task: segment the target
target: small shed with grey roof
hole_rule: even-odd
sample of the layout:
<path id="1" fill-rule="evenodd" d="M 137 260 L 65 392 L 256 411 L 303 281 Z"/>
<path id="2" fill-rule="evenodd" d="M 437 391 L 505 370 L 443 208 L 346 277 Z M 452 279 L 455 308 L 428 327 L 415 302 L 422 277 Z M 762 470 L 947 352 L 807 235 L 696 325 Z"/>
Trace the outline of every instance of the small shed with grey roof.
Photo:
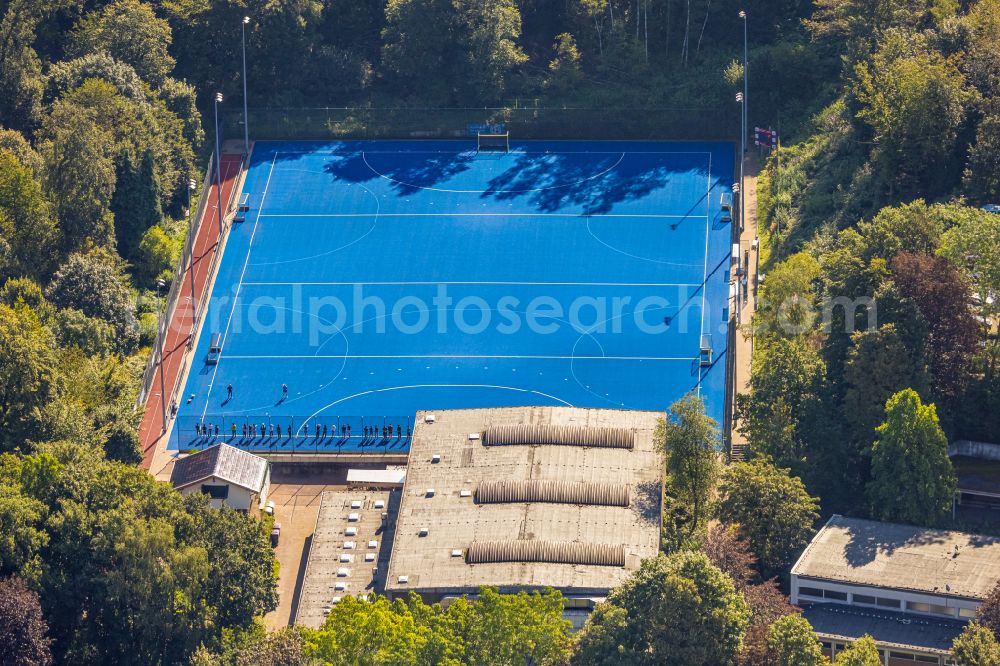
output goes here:
<path id="1" fill-rule="evenodd" d="M 568 607 L 584 610 L 626 580 L 643 559 L 657 555 L 660 537 L 663 460 L 654 434 L 663 412 L 561 407 L 516 407 L 418 412 L 385 588 L 394 597 L 417 591 L 429 601 L 476 592 L 482 584 L 508 591 L 554 587 L 569 598 Z"/>
<path id="2" fill-rule="evenodd" d="M 268 461 L 264 458 L 225 444 L 221 443 L 179 459 L 175 462 L 170 479 L 174 487 L 185 495 L 195 492 L 206 493 L 212 500 L 212 505 L 218 508 L 224 505 L 239 510 L 248 511 L 258 507 L 266 501 L 270 483 L 270 470 Z"/>

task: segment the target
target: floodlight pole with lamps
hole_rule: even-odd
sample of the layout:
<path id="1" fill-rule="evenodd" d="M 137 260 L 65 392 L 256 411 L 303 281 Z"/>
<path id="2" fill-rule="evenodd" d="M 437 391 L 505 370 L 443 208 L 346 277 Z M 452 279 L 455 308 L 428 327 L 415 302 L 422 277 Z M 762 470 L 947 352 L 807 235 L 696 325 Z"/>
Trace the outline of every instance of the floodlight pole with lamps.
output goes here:
<path id="1" fill-rule="evenodd" d="M 196 242 L 191 206 L 191 193 L 196 187 L 196 181 L 190 178 L 187 185 L 187 212 L 189 227 L 190 246 L 189 249 L 189 277 L 191 285 L 192 328 L 196 317 L 196 309 L 194 259 L 193 254 Z"/>
<path id="2" fill-rule="evenodd" d="M 159 325 L 159 329 L 157 335 L 157 344 L 160 369 L 161 406 L 162 426 L 162 432 L 166 432 L 167 428 L 166 394 L 165 387 L 165 373 L 163 351 L 163 338 L 165 334 L 165 322 L 162 321 L 164 308 L 161 307 L 160 294 L 160 290 L 166 285 L 162 280 L 157 280 L 156 285 L 157 312 Z"/>
<path id="3" fill-rule="evenodd" d="M 214 102 L 215 135 L 216 143 L 216 178 L 218 219 L 219 235 L 220 243 L 223 235 L 223 215 L 221 203 L 221 155 L 218 116 L 218 104 L 223 101 L 222 93 L 215 93 Z"/>
<path id="4" fill-rule="evenodd" d="M 248 113 L 247 90 L 246 46 L 245 35 L 245 29 L 250 20 L 250 16 L 244 16 L 241 23 L 242 51 L 243 77 L 242 76 L 243 90 L 244 114 L 244 123 L 245 144 L 244 155 L 249 155 Z"/>
<path id="5" fill-rule="evenodd" d="M 744 136 L 748 131 L 748 112 L 747 108 L 748 96 L 748 80 L 747 76 L 748 64 L 747 29 L 747 15 L 745 11 L 741 10 L 738 15 L 743 21 L 744 44 L 743 71 L 743 81 L 744 85 L 743 96 L 744 101 L 743 106 L 743 126 Z"/>

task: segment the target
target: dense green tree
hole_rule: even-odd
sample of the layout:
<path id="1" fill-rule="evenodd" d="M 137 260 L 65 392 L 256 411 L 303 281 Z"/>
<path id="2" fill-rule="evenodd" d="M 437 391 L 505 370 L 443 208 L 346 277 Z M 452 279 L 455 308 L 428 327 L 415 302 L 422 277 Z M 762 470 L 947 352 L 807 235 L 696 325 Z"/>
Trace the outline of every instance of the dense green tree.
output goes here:
<path id="1" fill-rule="evenodd" d="M 94 11 L 83 18 L 74 29 L 69 50 L 74 55 L 102 52 L 106 52 L 114 58 L 131 66 L 141 78 L 155 86 L 159 85 L 173 69 L 174 61 L 169 52 L 172 36 L 169 24 L 156 16 L 152 6 L 139 0 L 117 0 L 103 8 L 100 12 Z"/>
<path id="2" fill-rule="evenodd" d="M 882 666 L 883 663 L 881 655 L 874 640 L 871 636 L 865 635 L 851 644 L 846 648 L 837 654 L 835 662 L 836 666 Z"/>
<path id="3" fill-rule="evenodd" d="M 719 471 L 718 449 L 720 437 L 715 421 L 706 414 L 703 401 L 696 394 L 690 393 L 671 405 L 659 438 L 665 450 L 667 477 L 666 483 L 672 496 L 689 510 L 690 518 L 686 536 L 690 537 L 705 525 L 709 514 L 711 496 Z"/>
<path id="4" fill-rule="evenodd" d="M 45 505 L 40 501 L 22 494 L 19 479 L 7 479 L 0 486 L 0 553 L 0 570 L 4 575 L 19 574 L 30 576 L 36 575 L 40 562 L 38 553 L 47 542 L 47 535 L 41 527 L 47 512 Z M 3 465 L 5 473 L 19 472 L 19 465 L 8 462 Z"/>
<path id="5" fill-rule="evenodd" d="M 389 0 L 386 9 L 386 26 L 383 32 L 383 63 L 401 92 L 438 101 L 494 101 L 502 98 L 509 71 L 526 59 L 518 44 L 521 28 L 521 18 L 516 2 L 509 0 Z"/>
<path id="6" fill-rule="evenodd" d="M 770 626 L 779 619 L 794 612 L 794 608 L 779 588 L 775 579 L 761 581 L 756 568 L 757 559 L 746 540 L 740 538 L 737 526 L 716 523 L 709 527 L 700 548 L 714 565 L 732 578 L 737 590 L 743 594 L 751 611 L 750 624 L 744 639 L 739 661 L 744 666 L 768 663 L 770 652 L 768 645 L 768 634 Z"/>
<path id="7" fill-rule="evenodd" d="M 885 421 L 877 428 L 878 438 L 875 442 L 872 455 L 872 480 L 867 487 L 873 513 L 878 519 L 924 525 L 939 524 L 951 509 L 956 485 L 956 479 L 948 454 L 947 439 L 939 426 L 935 406 L 922 404 L 918 394 L 910 388 L 893 395 L 885 406 Z"/>
<path id="8" fill-rule="evenodd" d="M 124 97 L 143 103 L 150 103 L 153 93 L 131 65 L 117 60 L 107 53 L 101 51 L 87 54 L 75 59 L 56 63 L 49 69 L 47 85 L 47 97 L 55 99 L 63 96 L 79 87 L 89 79 L 98 79 L 109 84 Z"/>
<path id="9" fill-rule="evenodd" d="M 807 544 L 813 532 L 813 525 L 818 518 L 818 501 L 809 495 L 799 478 L 790 476 L 787 469 L 780 469 L 762 458 L 746 463 L 736 463 L 726 469 L 719 488 L 718 513 L 721 520 L 738 525 L 741 534 L 750 544 L 759 560 L 762 573 L 767 577 L 782 573 L 798 550 Z"/>
<path id="10" fill-rule="evenodd" d="M 185 508 L 191 518 L 190 533 L 186 529 L 180 533 L 187 542 L 200 547 L 208 554 L 208 573 L 203 592 L 207 603 L 215 609 L 216 621 L 223 626 L 250 626 L 255 616 L 261 616 L 277 608 L 277 590 L 273 572 L 273 556 L 269 538 L 260 521 L 247 519 L 245 514 L 229 509 L 213 510 L 206 496 L 193 494 L 186 499 Z"/>
<path id="11" fill-rule="evenodd" d="M 995 249 L 1000 246 L 1000 215 L 971 208 L 955 208 L 952 213 L 952 226 L 945 233 L 941 241 L 939 252 L 961 269 L 967 271 L 978 297 L 978 306 L 982 315 L 987 316 L 1000 312 L 1000 302 L 994 296 L 1000 293 L 1000 254 Z"/>
<path id="12" fill-rule="evenodd" d="M 16 577 L 0 578 L 0 663 L 22 666 L 47 666 L 52 663 L 50 640 L 47 635 L 47 626 L 40 607 L 38 595 L 27 587 L 23 580 Z"/>
<path id="13" fill-rule="evenodd" d="M 35 313 L 25 306 L 13 308 L 0 304 L 0 451 L 12 451 L 26 448 L 27 441 L 33 438 L 35 429 L 42 417 L 42 410 L 56 391 L 57 375 L 57 361 L 55 351 L 55 341 L 50 331 L 43 326 Z"/>
<path id="14" fill-rule="evenodd" d="M 710 563 L 702 553 L 683 552 L 668 556 L 661 555 L 644 561 L 636 573 L 610 594 L 607 601 L 597 606 L 579 636 L 574 662 L 582 665 L 601 664 L 659 664 L 663 663 L 712 666 L 734 663 L 749 622 L 750 610 L 742 594 L 737 591 L 731 579 Z"/>
<path id="15" fill-rule="evenodd" d="M 894 324 L 886 324 L 876 330 L 854 333 L 853 345 L 848 353 L 845 371 L 844 415 L 849 429 L 851 441 L 855 443 L 858 455 L 868 456 L 875 429 L 882 421 L 886 400 L 900 390 L 911 387 L 926 394 L 928 387 L 928 380 L 923 366 L 922 351 L 908 349 Z"/>
<path id="16" fill-rule="evenodd" d="M 484 587 L 474 599 L 457 599 L 445 609 L 424 604 L 418 596 L 412 594 L 407 602 L 400 600 L 390 602 L 382 596 L 363 601 L 348 596 L 332 610 L 322 628 L 307 635 L 307 653 L 330 663 L 361 666 L 406 663 L 424 665 L 465 663 L 474 666 L 517 666 L 526 662 L 551 665 L 566 663 L 571 645 L 569 623 L 562 618 L 563 602 L 561 594 L 554 591 L 503 595 Z"/>
<path id="17" fill-rule="evenodd" d="M 1000 646 L 992 631 L 978 623 L 972 622 L 966 626 L 962 633 L 954 640 L 951 653 L 952 658 L 957 666 L 995 666 L 1000 663 Z"/>
<path id="18" fill-rule="evenodd" d="M 925 49 L 914 36 L 902 32 L 890 32 L 870 61 L 860 62 L 855 69 L 856 82 L 852 91 L 860 105 L 858 117 L 870 127 L 874 135 L 876 168 L 886 178 L 889 200 L 908 195 L 944 192 L 951 183 L 942 181 L 940 163 L 949 160 L 971 95 L 966 86 L 964 77 L 954 64 L 936 51 Z"/>
<path id="19" fill-rule="evenodd" d="M 113 218 L 109 207 L 115 186 L 115 171 L 110 155 L 112 135 L 97 124 L 97 114 L 75 104 L 58 101 L 43 124 L 40 151 L 46 163 L 45 190 L 56 211 L 62 235 L 62 248 L 71 251 L 91 242 L 104 247 L 110 246 L 113 232 Z"/>
<path id="20" fill-rule="evenodd" d="M 976 199 L 985 202 L 1000 200 L 1000 101 L 994 99 L 977 127 L 975 144 L 970 148 L 967 166 L 964 173 L 965 185 Z"/>
<path id="21" fill-rule="evenodd" d="M 957 269 L 943 258 L 900 252 L 891 262 L 893 279 L 902 295 L 915 303 L 927 324 L 926 355 L 932 379 L 934 396 L 951 407 L 967 378 L 970 358 L 981 338 L 979 327 L 969 306 L 972 299 L 969 287 Z"/>
<path id="22" fill-rule="evenodd" d="M 0 150 L 0 279 L 7 277 L 25 275 L 37 278 L 44 276 L 53 269 L 58 241 L 58 230 L 40 186 L 30 169 L 12 153 Z"/>
<path id="23" fill-rule="evenodd" d="M 800 615 L 793 614 L 781 618 L 771 625 L 768 638 L 769 646 L 775 659 L 776 666 L 820 666 L 827 662 L 821 651 L 821 645 L 809 622 Z"/>
<path id="24" fill-rule="evenodd" d="M 812 330 L 816 316 L 814 283 L 820 275 L 820 267 L 815 258 L 805 253 L 798 253 L 781 263 L 769 272 L 760 292 L 760 301 L 753 320 L 755 336 L 765 342 L 775 338 L 792 338 L 800 336 Z"/>
<path id="25" fill-rule="evenodd" d="M 47 297 L 60 308 L 74 308 L 82 311 L 85 315 L 102 319 L 114 327 L 117 335 L 116 348 L 125 353 L 133 352 L 138 341 L 138 328 L 132 296 L 119 260 L 107 250 L 94 249 L 89 252 L 72 254 L 55 274 L 47 289 Z"/>
<path id="26" fill-rule="evenodd" d="M 151 150 L 146 150 L 138 164 L 134 163 L 128 152 L 124 153 L 117 164 L 116 189 L 110 204 L 114 216 L 118 251 L 121 256 L 134 261 L 139 255 L 140 243 L 146 231 L 160 222 L 163 215 L 154 170 L 154 158 Z"/>
<path id="27" fill-rule="evenodd" d="M 736 407 L 740 430 L 746 437 L 752 451 L 756 454 L 770 457 L 777 465 L 790 468 L 797 475 L 807 474 L 817 464 L 815 451 L 812 447 L 815 441 L 814 427 L 820 416 L 825 378 L 825 364 L 819 354 L 806 339 L 779 339 L 758 349 L 753 360 L 749 393 L 736 395 Z"/>
<path id="28" fill-rule="evenodd" d="M 579 82 L 581 75 L 581 56 L 573 35 L 567 32 L 557 35 L 553 44 L 554 58 L 548 63 L 549 77 L 546 82 L 555 92 L 568 92 Z"/>

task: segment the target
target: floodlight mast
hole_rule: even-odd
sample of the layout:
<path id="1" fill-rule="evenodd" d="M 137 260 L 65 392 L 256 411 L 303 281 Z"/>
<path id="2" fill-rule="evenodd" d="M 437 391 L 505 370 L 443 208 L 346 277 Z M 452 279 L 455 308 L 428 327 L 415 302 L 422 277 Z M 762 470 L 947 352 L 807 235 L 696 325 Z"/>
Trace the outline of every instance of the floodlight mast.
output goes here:
<path id="1" fill-rule="evenodd" d="M 244 115 L 243 119 L 245 139 L 244 152 L 244 156 L 249 155 L 248 109 L 247 94 L 247 78 L 246 55 L 246 47 L 245 30 L 250 21 L 250 16 L 244 16 L 241 25 L 242 49 L 243 77 L 242 75 L 243 91 Z"/>
<path id="2" fill-rule="evenodd" d="M 221 155 L 218 116 L 218 104 L 223 101 L 223 97 L 222 93 L 216 93 L 214 100 L 215 132 L 216 144 L 216 178 L 217 200 L 217 212 L 219 235 L 220 243 L 222 238 L 224 230 L 223 223 L 223 215 L 221 201 Z"/>

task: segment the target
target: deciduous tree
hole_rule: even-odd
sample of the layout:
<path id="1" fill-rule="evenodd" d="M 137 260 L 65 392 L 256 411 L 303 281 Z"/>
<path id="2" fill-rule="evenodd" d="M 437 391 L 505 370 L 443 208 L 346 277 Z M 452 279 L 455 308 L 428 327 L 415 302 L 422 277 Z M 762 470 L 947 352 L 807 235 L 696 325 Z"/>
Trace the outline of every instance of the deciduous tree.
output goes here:
<path id="1" fill-rule="evenodd" d="M 574 663 L 585 665 L 632 663 L 637 664 L 683 664 L 691 666 L 704 666 L 733 663 L 749 623 L 750 611 L 746 601 L 736 589 L 732 580 L 711 563 L 704 554 L 692 552 L 682 552 L 669 556 L 662 555 L 644 561 L 637 572 L 609 595 L 607 602 L 598 605 L 580 634 Z"/>
<path id="2" fill-rule="evenodd" d="M 47 666 L 53 662 L 50 647 L 51 642 L 47 635 L 48 629 L 40 607 L 38 595 L 27 587 L 23 580 L 16 577 L 0 578 L 0 663 L 22 666 Z"/>
<path id="3" fill-rule="evenodd" d="M 931 404 L 923 405 L 917 392 L 905 388 L 886 402 L 884 423 L 877 428 L 878 438 L 875 442 L 872 457 L 872 479 L 867 488 L 873 514 L 882 520 L 903 522 L 921 525 L 939 524 L 951 508 L 957 481 L 948 454 L 947 439 L 939 426 L 935 406 Z"/>
<path id="4" fill-rule="evenodd" d="M 762 574 L 766 577 L 782 573 L 796 552 L 807 543 L 813 531 L 813 525 L 818 518 L 818 501 L 809 495 L 799 477 L 791 477 L 787 469 L 780 469 L 762 458 L 746 463 L 736 463 L 726 468 L 719 490 L 718 513 L 721 520 L 737 525 L 741 534 L 750 544 L 759 560 Z"/>
<path id="5" fill-rule="evenodd" d="M 821 645 L 809 622 L 799 614 L 784 616 L 771 625 L 768 638 L 768 645 L 775 659 L 776 666 L 819 666 L 828 663 L 821 651 Z"/>
<path id="6" fill-rule="evenodd" d="M 1000 663 L 1000 646 L 992 631 L 978 623 L 974 622 L 968 624 L 959 636 L 954 640 L 951 653 L 956 666 L 994 666 Z"/>

